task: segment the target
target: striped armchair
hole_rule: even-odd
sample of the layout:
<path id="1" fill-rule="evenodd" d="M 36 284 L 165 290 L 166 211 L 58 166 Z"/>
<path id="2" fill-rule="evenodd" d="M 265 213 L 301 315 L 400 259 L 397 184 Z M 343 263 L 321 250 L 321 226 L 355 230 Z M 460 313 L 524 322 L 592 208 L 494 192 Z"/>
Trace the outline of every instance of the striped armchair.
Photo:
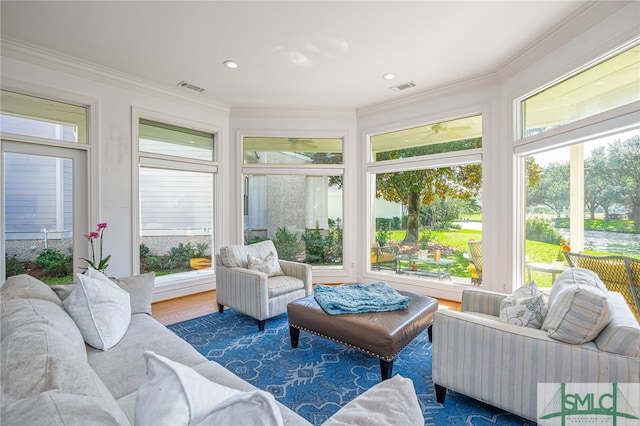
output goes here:
<path id="1" fill-rule="evenodd" d="M 225 305 L 258 320 L 258 330 L 263 331 L 267 319 L 286 312 L 288 303 L 311 294 L 312 290 L 311 266 L 307 264 L 277 259 L 283 274 L 271 276 L 264 272 L 248 268 L 248 259 L 249 255 L 259 259 L 265 259 L 270 254 L 277 256 L 276 248 L 271 240 L 267 240 L 247 246 L 239 245 L 232 245 L 221 248 L 220 254 L 216 255 L 216 297 L 219 313 L 223 312 Z"/>
<path id="2" fill-rule="evenodd" d="M 447 388 L 532 420 L 537 421 L 537 383 L 635 383 L 640 381 L 640 328 L 624 299 L 620 293 L 608 292 L 608 299 L 612 302 L 613 318 L 594 340 L 583 344 L 569 344 L 550 338 L 544 330 L 529 328 L 505 323 L 500 320 L 500 302 L 508 295 L 479 289 L 465 289 L 462 294 L 461 311 L 441 310 L 434 315 L 432 353 L 432 375 L 438 402 L 444 403 Z"/>

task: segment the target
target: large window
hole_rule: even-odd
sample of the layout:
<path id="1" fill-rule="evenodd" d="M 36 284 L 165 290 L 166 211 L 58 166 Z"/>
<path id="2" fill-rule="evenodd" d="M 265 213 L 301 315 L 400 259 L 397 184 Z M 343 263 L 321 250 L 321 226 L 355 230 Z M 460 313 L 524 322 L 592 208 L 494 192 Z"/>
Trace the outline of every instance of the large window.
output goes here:
<path id="1" fill-rule="evenodd" d="M 588 141 L 550 150 L 524 157 L 533 174 L 527 183 L 525 191 L 526 208 L 525 225 L 526 280 L 535 280 L 538 286 L 550 287 L 556 274 L 566 265 L 564 250 L 568 250 L 595 255 L 626 255 L 640 258 L 640 219 L 636 213 L 640 205 L 640 131 L 632 130 L 605 137 L 595 137 Z M 559 262 L 556 268 L 551 268 L 552 262 Z"/>
<path id="2" fill-rule="evenodd" d="M 204 273 L 211 273 L 211 257 L 214 250 L 214 192 L 217 164 L 213 161 L 215 157 L 215 134 L 155 121 L 139 119 L 139 190 L 140 234 L 139 243 L 141 272 L 154 271 L 158 277 L 155 283 L 160 284 Z"/>
<path id="3" fill-rule="evenodd" d="M 310 263 L 314 268 L 343 268 L 343 191 L 342 138 L 297 138 L 243 137 L 244 172 L 243 179 L 244 240 L 246 244 L 266 239 L 274 240 L 280 258 Z"/>
<path id="4" fill-rule="evenodd" d="M 525 279 L 535 281 L 539 286 L 550 287 L 558 273 L 568 266 L 562 251 L 582 252 L 594 255 L 626 255 L 640 258 L 640 125 L 634 115 L 634 103 L 640 99 L 640 46 L 626 49 L 521 101 L 523 139 L 517 142 L 516 153 L 520 154 L 523 186 L 523 255 Z M 562 127 L 570 122 L 575 124 L 564 132 Z M 560 126 L 562 131 L 543 133 Z"/>
<path id="5" fill-rule="evenodd" d="M 87 108 L 51 100 L 6 91 L 2 91 L 2 108 L 0 117 L 2 132 L 1 148 L 2 152 L 1 171 L 3 186 L 3 216 L 2 233 L 4 241 L 2 254 L 3 262 L 2 277 L 28 273 L 48 283 L 72 283 L 74 273 L 82 271 L 86 264 L 81 258 L 88 257 L 88 243 L 82 236 L 89 232 L 86 207 L 88 196 L 86 147 L 77 144 L 87 140 Z"/>
<path id="6" fill-rule="evenodd" d="M 370 202 L 370 239 L 371 245 L 370 270 L 388 274 L 402 274 L 421 279 L 434 279 L 469 285 L 475 277 L 470 267 L 469 241 L 480 241 L 482 237 L 482 221 L 481 198 L 482 176 L 480 149 L 482 145 L 482 117 L 477 115 L 370 136 L 371 155 L 368 170 L 371 191 Z"/>
<path id="7" fill-rule="evenodd" d="M 626 50 L 594 66 L 588 68 L 540 91 L 522 101 L 523 136 L 530 136 L 542 132 L 640 100 L 640 44 Z"/>

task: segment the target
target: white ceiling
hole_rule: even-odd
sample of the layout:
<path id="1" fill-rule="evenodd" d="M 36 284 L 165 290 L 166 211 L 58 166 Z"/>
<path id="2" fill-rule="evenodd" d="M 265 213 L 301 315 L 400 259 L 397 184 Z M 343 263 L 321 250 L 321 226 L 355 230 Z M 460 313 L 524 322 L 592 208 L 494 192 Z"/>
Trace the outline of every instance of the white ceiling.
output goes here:
<path id="1" fill-rule="evenodd" d="M 352 110 L 399 98 L 455 81 L 473 78 L 497 71 L 587 5 L 588 1 L 385 1 L 357 1 L 351 2 L 313 1 L 179 1 L 43 2 L 2 0 L 1 5 L 1 32 L 3 37 L 29 43 L 165 86 L 177 91 L 188 91 L 176 86 L 182 80 L 204 88 L 204 92 L 189 94 L 236 108 L 291 108 Z M 417 87 L 399 92 L 390 91 L 391 86 L 414 81 Z M 228 59 L 236 60 L 241 66 L 235 70 L 227 69 L 221 64 Z M 391 82 L 380 77 L 388 72 L 397 73 L 397 78 Z"/>

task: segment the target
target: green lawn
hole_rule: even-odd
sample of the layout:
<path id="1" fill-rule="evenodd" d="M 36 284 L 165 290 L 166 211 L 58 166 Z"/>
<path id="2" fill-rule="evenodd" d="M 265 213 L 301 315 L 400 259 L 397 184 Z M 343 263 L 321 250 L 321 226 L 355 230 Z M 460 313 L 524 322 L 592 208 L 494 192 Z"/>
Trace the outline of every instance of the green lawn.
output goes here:
<path id="1" fill-rule="evenodd" d="M 456 264 L 450 267 L 451 276 L 464 277 L 469 278 L 470 276 L 466 269 L 468 265 L 468 261 L 463 257 L 463 253 L 468 252 L 468 240 L 482 240 L 482 232 L 470 230 L 437 230 L 433 232 L 433 242 L 455 248 L 453 254 L 446 256 L 446 258 L 456 260 Z M 526 252 L 527 260 L 531 262 L 538 262 L 549 263 L 557 258 L 560 248 L 558 244 L 549 244 L 531 240 L 527 240 L 526 245 Z M 535 271 L 531 271 L 531 279 L 535 281 L 539 287 L 551 287 L 552 283 L 552 275 L 547 273 Z M 397 230 L 389 233 L 390 242 L 399 242 L 403 240 L 407 231 Z M 598 252 L 585 250 L 585 253 L 604 256 L 611 255 L 615 253 Z M 530 276 L 527 273 L 526 280 Z"/>

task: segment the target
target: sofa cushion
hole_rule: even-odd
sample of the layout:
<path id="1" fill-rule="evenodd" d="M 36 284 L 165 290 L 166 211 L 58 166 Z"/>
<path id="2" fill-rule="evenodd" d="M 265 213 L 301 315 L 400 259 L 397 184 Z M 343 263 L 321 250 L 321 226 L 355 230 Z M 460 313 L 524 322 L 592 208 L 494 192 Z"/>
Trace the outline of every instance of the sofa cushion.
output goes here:
<path id="1" fill-rule="evenodd" d="M 553 285 L 549 297 L 549 310 L 543 324 L 543 329 L 548 332 L 548 336 L 554 339 L 573 344 L 580 344 L 594 340 L 607 325 L 611 319 L 612 311 L 607 296 L 607 291 L 599 277 L 593 272 L 580 268 L 571 268 L 561 274 Z"/>
<path id="2" fill-rule="evenodd" d="M 40 409 L 37 394 L 50 391 L 97 398 L 100 402 L 103 411 L 107 411 L 122 424 L 127 424 L 127 419 L 111 394 L 88 364 L 85 351 L 77 351 L 66 337 L 44 321 L 40 323 L 32 322 L 23 324 L 8 317 L 2 317 L 2 333 L 0 369 L 3 413 L 8 410 L 17 415 L 29 407 L 36 412 Z M 49 404 L 55 404 L 55 400 Z"/>
<path id="3" fill-rule="evenodd" d="M 229 245 L 220 249 L 220 255 L 224 266 L 231 267 L 236 267 L 247 268 L 248 264 L 248 255 L 250 254 L 255 257 L 262 259 L 266 258 L 269 253 L 273 253 L 277 257 L 278 255 L 275 246 L 271 240 L 267 240 L 249 245 Z"/>
<path id="4" fill-rule="evenodd" d="M 425 421 L 415 391 L 413 383 L 410 379 L 398 375 L 377 384 L 347 404 L 325 422 L 322 426 L 378 425 L 423 425 Z"/>
<path id="5" fill-rule="evenodd" d="M 3 330 L 3 339 L 12 337 L 11 331 L 20 329 L 29 325 L 48 325 L 67 339 L 70 350 L 86 359 L 85 343 L 81 334 L 75 323 L 64 309 L 60 300 L 55 295 L 49 286 L 33 277 L 23 275 L 9 278 L 2 287 L 0 300 L 2 319 L 7 328 Z"/>
<path id="6" fill-rule="evenodd" d="M 86 343 L 98 349 L 107 350 L 118 343 L 128 328 L 131 316 L 130 294 L 123 290 L 105 276 L 93 278 L 77 273 L 79 283 L 72 293 L 64 300 L 63 304 L 80 330 Z"/>
<path id="7" fill-rule="evenodd" d="M 624 298 L 620 293 L 612 292 L 608 292 L 608 298 L 613 308 L 614 313 L 610 322 L 598 335 L 595 340 L 596 344 L 599 350 L 632 357 L 640 358 L 640 327 Z"/>
<path id="8" fill-rule="evenodd" d="M 500 317 L 502 321 L 511 324 L 538 329 L 541 327 L 547 312 L 547 307 L 543 296 L 534 281 L 519 288 L 500 302 Z"/>
<path id="9" fill-rule="evenodd" d="M 142 355 L 143 351 L 149 350 L 171 359 L 179 359 L 182 364 L 193 366 L 207 361 L 205 357 L 199 353 L 186 341 L 177 337 L 173 332 L 148 315 L 144 314 L 133 314 L 129 327 L 119 343 L 107 351 L 103 351 L 92 347 L 87 347 L 87 355 L 89 364 L 113 395 L 116 400 L 136 391 L 140 386 L 145 377 L 145 361 Z"/>
<path id="10" fill-rule="evenodd" d="M 51 302 L 40 299 L 14 299 L 12 300 L 2 301 L 2 310 L 3 324 L 5 323 L 12 328 L 3 329 L 3 334 L 11 330 L 18 330 L 29 325 L 34 325 L 38 326 L 47 325 L 53 329 L 63 337 L 67 339 L 66 343 L 71 351 L 78 354 L 86 361 L 86 349 L 83 337 L 74 321 L 64 309 Z"/>
<path id="11" fill-rule="evenodd" d="M 57 426 L 61 425 L 70 426 L 79 426 L 96 425 L 107 426 L 111 425 L 118 426 L 130 424 L 121 412 L 115 412 L 101 398 L 94 396 L 64 393 L 57 390 L 51 390 L 18 400 L 11 401 L 4 405 L 2 411 L 2 420 L 5 425 L 22 425 Z"/>
<path id="12" fill-rule="evenodd" d="M 271 277 L 283 275 L 283 272 L 278 261 L 278 258 L 271 252 L 263 259 L 258 258 L 248 253 L 247 261 L 247 265 L 248 269 L 258 271 L 267 274 L 268 277 Z"/>
<path id="13" fill-rule="evenodd" d="M 270 299 L 278 296 L 290 293 L 297 290 L 304 290 L 304 282 L 300 279 L 295 277 L 283 275 L 269 278 L 268 283 L 268 293 Z"/>
<path id="14" fill-rule="evenodd" d="M 244 392 L 221 385 L 207 379 L 190 368 L 149 351 L 144 351 L 147 368 L 147 378 L 138 391 L 135 406 L 135 425 L 159 425 L 163 424 L 175 426 L 186 425 L 245 424 L 250 425 L 282 425 L 283 423 L 278 407 L 273 396 L 266 392 L 259 390 Z"/>
<path id="15" fill-rule="evenodd" d="M 60 307 L 63 307 L 60 299 L 50 287 L 34 277 L 24 274 L 20 275 L 12 276 L 7 279 L 0 289 L 0 299 L 4 301 L 15 299 L 37 299 L 46 300 L 55 304 Z"/>

